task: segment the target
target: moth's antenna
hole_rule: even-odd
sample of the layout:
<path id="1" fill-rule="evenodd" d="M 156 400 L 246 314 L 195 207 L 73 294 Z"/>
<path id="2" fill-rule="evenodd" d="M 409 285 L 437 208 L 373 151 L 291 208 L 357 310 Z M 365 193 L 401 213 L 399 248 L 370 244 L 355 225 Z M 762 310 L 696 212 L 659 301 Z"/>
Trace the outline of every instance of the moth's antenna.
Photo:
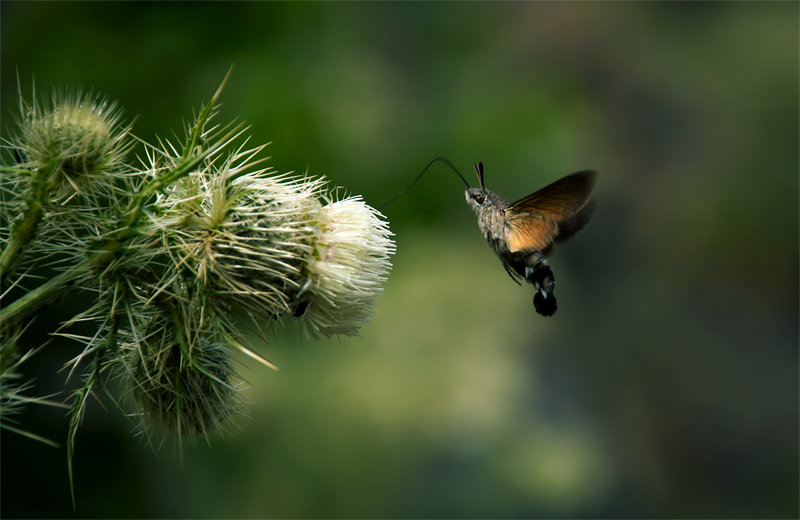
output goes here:
<path id="1" fill-rule="evenodd" d="M 444 163 L 447 165 L 458 175 L 468 188 L 471 188 L 467 182 L 454 165 L 449 160 L 444 157 L 437 157 L 430 162 L 426 167 L 413 182 L 396 196 L 376 209 L 381 210 L 396 200 L 412 187 L 421 177 L 434 162 L 439 161 Z"/>
<path id="2" fill-rule="evenodd" d="M 484 172 L 482 162 L 476 162 L 478 163 L 474 163 L 474 165 L 478 178 L 479 178 L 480 188 L 485 191 L 484 182 Z"/>

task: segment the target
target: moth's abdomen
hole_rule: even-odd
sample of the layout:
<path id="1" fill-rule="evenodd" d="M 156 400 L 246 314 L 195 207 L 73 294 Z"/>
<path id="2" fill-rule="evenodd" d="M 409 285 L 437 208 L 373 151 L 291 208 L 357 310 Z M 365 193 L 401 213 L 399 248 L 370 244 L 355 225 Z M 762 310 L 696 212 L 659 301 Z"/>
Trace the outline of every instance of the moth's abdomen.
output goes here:
<path id="1" fill-rule="evenodd" d="M 547 317 L 551 316 L 557 311 L 557 305 L 556 298 L 554 294 L 555 282 L 554 274 L 544 254 L 538 250 L 534 250 L 519 259 L 515 266 L 515 270 L 534 286 L 537 291 L 533 300 L 534 306 L 538 314 Z"/>
<path id="2" fill-rule="evenodd" d="M 545 317 L 549 317 L 553 316 L 557 309 L 557 304 L 556 297 L 551 293 L 546 299 L 541 292 L 537 292 L 534 297 L 533 302 L 536 312 Z"/>

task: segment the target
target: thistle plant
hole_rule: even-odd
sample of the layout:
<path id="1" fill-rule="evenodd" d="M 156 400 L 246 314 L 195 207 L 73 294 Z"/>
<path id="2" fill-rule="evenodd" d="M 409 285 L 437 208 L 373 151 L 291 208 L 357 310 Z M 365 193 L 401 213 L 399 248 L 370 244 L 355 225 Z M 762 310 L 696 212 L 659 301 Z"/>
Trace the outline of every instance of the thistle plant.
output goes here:
<path id="1" fill-rule="evenodd" d="M 265 333 L 295 319 L 309 336 L 355 335 L 369 317 L 391 266 L 389 256 L 395 250 L 386 221 L 356 195 L 339 200 L 323 179 L 276 173 L 259 157 L 265 146 L 249 146 L 243 125 L 212 125 L 223 83 L 208 103 L 201 107 L 179 142 L 158 139 L 154 146 L 132 136 L 116 104 L 83 91 L 55 91 L 50 102 L 20 100 L 17 131 L 3 142 L 5 163 L 0 168 L 0 230 L 0 305 L 0 427 L 34 436 L 8 419 L 26 403 L 61 404 L 24 395 L 31 383 L 22 383 L 21 363 L 42 346 L 25 347 L 24 329 L 40 308 L 77 288 L 94 294 L 94 303 L 51 333 L 80 342 L 84 350 L 67 365 L 69 376 L 82 377 L 82 385 L 62 404 L 72 409 L 67 444 L 71 486 L 75 437 L 91 396 L 104 395 L 130 416 L 147 439 L 154 433 L 176 433 L 179 440 L 225 429 L 226 421 L 242 409 L 241 380 L 233 368 L 231 354 L 236 349 L 276 369 L 251 343 L 245 327 Z M 79 322 L 95 324 L 91 336 L 72 335 L 70 326 Z M 129 153 L 139 142 L 145 151 L 134 166 Z M 118 378 L 123 396 L 112 395 L 110 381 Z M 54 273 L 37 285 L 43 272 Z"/>

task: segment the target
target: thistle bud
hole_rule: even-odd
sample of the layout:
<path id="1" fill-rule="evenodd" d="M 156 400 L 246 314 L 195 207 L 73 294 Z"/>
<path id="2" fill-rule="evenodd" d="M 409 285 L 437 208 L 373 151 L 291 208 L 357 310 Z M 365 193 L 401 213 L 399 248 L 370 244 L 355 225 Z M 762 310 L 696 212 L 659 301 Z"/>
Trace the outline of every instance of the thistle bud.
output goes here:
<path id="1" fill-rule="evenodd" d="M 231 366 L 228 352 L 219 344 L 202 340 L 188 353 L 183 353 L 177 345 L 164 343 L 157 346 L 150 343 L 126 343 L 121 346 L 120 354 L 125 366 L 125 377 L 144 429 L 153 426 L 164 432 L 175 432 L 181 435 L 206 434 L 219 428 L 223 422 L 239 412 L 241 401 L 237 388 L 231 382 L 237 375 Z"/>
<path id="2" fill-rule="evenodd" d="M 124 157 L 130 147 L 130 142 L 125 139 L 129 129 L 119 126 L 121 112 L 115 104 L 78 90 L 74 92 L 54 91 L 51 104 L 39 103 L 35 100 L 30 104 L 21 99 L 21 110 L 18 134 L 9 141 L 16 161 L 23 168 L 33 171 L 43 168 L 49 164 L 55 165 L 46 180 L 49 201 L 61 204 L 76 196 L 109 195 L 115 188 L 116 179 L 124 170 Z"/>

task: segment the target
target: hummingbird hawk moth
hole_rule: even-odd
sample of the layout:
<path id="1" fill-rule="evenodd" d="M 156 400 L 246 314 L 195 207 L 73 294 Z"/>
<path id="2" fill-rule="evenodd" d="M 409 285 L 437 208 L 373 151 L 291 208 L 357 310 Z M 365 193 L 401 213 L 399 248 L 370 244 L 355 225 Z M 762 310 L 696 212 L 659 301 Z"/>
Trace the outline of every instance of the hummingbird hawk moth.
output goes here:
<path id="1" fill-rule="evenodd" d="M 512 203 L 484 187 L 484 167 L 480 162 L 474 164 L 481 188 L 467 188 L 466 200 L 476 213 L 481 231 L 513 280 L 521 286 L 520 279 L 532 283 L 537 291 L 532 302 L 538 314 L 547 317 L 551 316 L 557 311 L 557 302 L 554 294 L 555 282 L 553 271 L 546 257 L 552 251 L 553 243 L 561 243 L 572 237 L 586 225 L 594 213 L 595 204 L 589 200 L 597 175 L 596 171 L 586 170 L 568 175 L 525 197 Z"/>
<path id="2" fill-rule="evenodd" d="M 548 318 L 557 311 L 557 302 L 554 294 L 555 282 L 553 271 L 546 257 L 552 250 L 554 243 L 561 243 L 572 237 L 586 225 L 593 215 L 595 208 L 594 202 L 589 200 L 597 175 L 596 171 L 586 170 L 566 176 L 515 202 L 511 203 L 485 187 L 482 162 L 474 163 L 480 186 L 473 189 L 452 163 L 444 157 L 436 157 L 414 181 L 399 194 L 378 209 L 383 208 L 395 201 L 416 183 L 434 162 L 441 161 L 448 165 L 467 186 L 466 199 L 478 216 L 478 224 L 487 241 L 500 259 L 506 271 L 519 286 L 521 279 L 533 284 L 536 291 L 533 301 L 537 313 Z"/>

